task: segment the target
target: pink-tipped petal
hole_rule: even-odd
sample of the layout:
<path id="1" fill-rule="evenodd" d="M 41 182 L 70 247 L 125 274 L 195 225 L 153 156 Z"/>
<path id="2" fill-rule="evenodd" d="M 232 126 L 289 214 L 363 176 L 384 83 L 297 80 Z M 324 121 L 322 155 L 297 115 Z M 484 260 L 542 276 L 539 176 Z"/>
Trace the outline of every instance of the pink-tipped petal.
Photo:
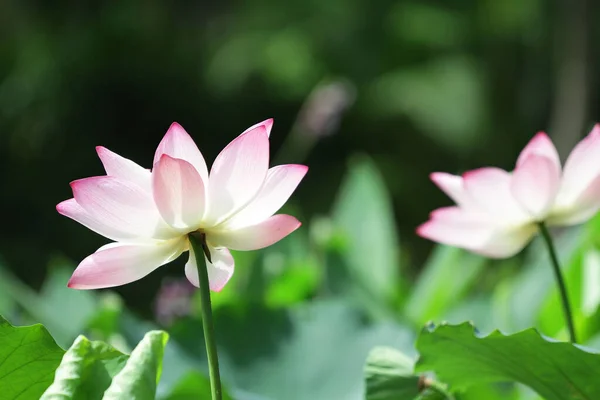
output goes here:
<path id="1" fill-rule="evenodd" d="M 208 240 L 215 244 L 235 250 L 243 250 L 243 251 L 260 249 L 272 245 L 285 237 L 302 225 L 295 217 L 283 214 L 279 214 L 273 216 L 258 224 L 235 230 L 216 230 L 209 233 Z"/>
<path id="2" fill-rule="evenodd" d="M 542 132 L 538 132 L 530 141 L 522 151 L 519 156 L 516 165 L 517 169 L 532 155 L 543 156 L 549 159 L 556 169 L 560 170 L 561 167 L 558 153 L 553 143 L 546 133 Z"/>
<path id="3" fill-rule="evenodd" d="M 202 219 L 205 207 L 205 193 L 204 182 L 194 167 L 185 160 L 173 158 L 164 154 L 155 165 L 152 174 L 152 184 L 155 203 L 162 217 L 168 224 L 176 229 L 193 229 L 197 227 Z"/>
<path id="4" fill-rule="evenodd" d="M 95 220 L 100 221 L 104 225 L 116 231 L 120 231 L 132 237 L 147 238 L 171 238 L 173 233 L 161 218 L 150 194 L 136 184 L 111 176 L 103 176 L 81 179 L 71 183 L 74 197 L 79 205 Z"/>
<path id="5" fill-rule="evenodd" d="M 208 212 L 206 218 L 208 224 L 216 224 L 225 219 L 249 203 L 256 195 L 262 186 L 267 174 L 269 159 L 269 143 L 265 128 L 261 126 L 236 138 L 218 155 L 211 169 L 208 198 L 209 196 Z"/>
<path id="6" fill-rule="evenodd" d="M 209 289 L 216 292 L 220 292 L 232 276 L 234 271 L 234 260 L 230 252 L 225 248 L 217 248 L 210 246 L 209 247 L 212 262 L 210 262 L 205 258 L 204 263 L 207 269 L 209 282 Z M 195 255 L 191 246 L 190 247 L 190 256 L 185 266 L 185 274 L 188 279 L 194 286 L 199 287 L 199 279 Z"/>
<path id="7" fill-rule="evenodd" d="M 246 206 L 228 220 L 225 225 L 229 228 L 240 228 L 258 223 L 273 215 L 282 207 L 292 194 L 308 171 L 308 167 L 301 165 L 281 165 L 269 169 L 267 175 L 266 179 L 261 189 L 254 199 Z"/>
<path id="8" fill-rule="evenodd" d="M 600 156 L 600 126 L 598 123 L 587 136 L 576 145 L 568 157 L 565 163 L 563 175 L 563 179 L 560 196 L 566 202 L 572 202 L 584 192 L 592 183 L 600 173 L 600 164 L 598 160 Z"/>
<path id="9" fill-rule="evenodd" d="M 441 243 L 466 249 L 488 257 L 497 258 L 504 258 L 513 256 L 525 247 L 536 231 L 535 225 L 526 225 L 515 227 L 510 227 L 489 223 L 473 221 L 468 215 L 462 222 L 454 215 L 451 221 L 441 218 L 435 218 L 428 221 L 417 228 L 417 235 Z"/>
<path id="10" fill-rule="evenodd" d="M 158 163 L 162 155 L 165 154 L 175 158 L 184 160 L 190 163 L 198 172 L 204 183 L 208 183 L 208 171 L 206 163 L 200 151 L 194 141 L 181 125 L 175 122 L 170 127 L 156 150 L 153 164 Z"/>
<path id="11" fill-rule="evenodd" d="M 271 118 L 264 121 L 258 123 L 250 127 L 244 131 L 241 135 L 245 134 L 257 128 L 261 127 L 265 129 L 268 137 L 269 136 L 270 136 L 273 124 L 273 119 Z"/>
<path id="12" fill-rule="evenodd" d="M 88 213 L 80 206 L 74 198 L 59 203 L 56 208 L 59 213 L 78 222 L 93 231 L 105 237 L 115 241 L 131 239 L 135 238 L 139 236 L 127 231 L 126 227 L 114 227 L 106 225 L 103 221 L 99 220 Z"/>
<path id="13" fill-rule="evenodd" d="M 502 169 L 490 167 L 469 171 L 463 175 L 463 179 L 465 190 L 470 200 L 469 209 L 476 210 L 482 212 L 494 217 L 499 221 L 520 223 L 530 218 L 513 196 L 510 189 L 511 183 L 511 175 Z"/>
<path id="14" fill-rule="evenodd" d="M 101 146 L 97 146 L 96 149 L 98 155 L 106 171 L 107 175 L 116 177 L 136 184 L 149 192 L 151 184 L 151 174 L 149 170 L 145 169 L 134 162 L 119 155 Z"/>
<path id="15" fill-rule="evenodd" d="M 524 209 L 528 211 L 533 219 L 540 221 L 544 219 L 553 204 L 560 185 L 560 172 L 553 160 L 549 159 L 548 157 L 531 153 L 525 160 L 520 163 L 513 173 L 511 184 L 511 192 Z"/>
<path id="16" fill-rule="evenodd" d="M 430 179 L 458 205 L 467 205 L 468 201 L 468 195 L 466 197 L 463 182 L 463 177 L 441 172 L 435 172 L 430 175 Z"/>
<path id="17" fill-rule="evenodd" d="M 141 279 L 159 267 L 177 258 L 182 253 L 186 241 L 180 240 L 172 240 L 160 242 L 152 242 L 145 244 L 130 244 L 112 243 L 99 249 L 93 254 L 84 259 L 79 265 L 68 282 L 68 287 L 76 289 L 98 289 L 119 286 Z"/>

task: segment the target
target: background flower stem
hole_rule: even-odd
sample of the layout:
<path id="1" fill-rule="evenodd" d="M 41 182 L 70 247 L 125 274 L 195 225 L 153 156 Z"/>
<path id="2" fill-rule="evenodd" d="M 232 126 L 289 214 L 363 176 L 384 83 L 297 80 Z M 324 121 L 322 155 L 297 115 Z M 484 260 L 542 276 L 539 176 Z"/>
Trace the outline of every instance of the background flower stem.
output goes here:
<path id="1" fill-rule="evenodd" d="M 569 332 L 570 342 L 577 343 L 576 335 L 572 313 L 567 290 L 562 273 L 552 238 L 544 222 L 540 222 L 539 225 L 540 231 L 549 251 L 551 262 L 559 289 L 564 314 Z"/>
<path id="2" fill-rule="evenodd" d="M 200 261 L 204 259 L 203 238 L 199 235 L 190 234 L 189 239 L 195 255 L 199 278 L 199 288 L 201 296 L 201 311 L 205 343 L 209 367 L 210 384 L 211 386 L 212 400 L 222 400 L 222 393 L 219 369 L 217 348 L 214 331 L 212 313 L 210 292 L 207 269 L 204 262 Z"/>

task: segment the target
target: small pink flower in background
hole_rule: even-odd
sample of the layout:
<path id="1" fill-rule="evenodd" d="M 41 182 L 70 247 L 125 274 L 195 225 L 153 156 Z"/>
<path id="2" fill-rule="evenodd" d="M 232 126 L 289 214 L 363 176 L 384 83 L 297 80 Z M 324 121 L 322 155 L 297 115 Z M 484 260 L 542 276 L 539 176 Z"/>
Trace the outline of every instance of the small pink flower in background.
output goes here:
<path id="1" fill-rule="evenodd" d="M 156 320 L 164 326 L 170 326 L 178 319 L 190 315 L 192 308 L 192 299 L 195 289 L 185 278 L 178 279 L 166 278 L 162 283 L 155 300 L 154 309 Z"/>
<path id="2" fill-rule="evenodd" d="M 528 144 L 518 158 L 514 171 L 510 173 L 498 168 L 488 167 L 466 172 L 462 177 L 438 172 L 431 175 L 432 181 L 455 202 L 456 206 L 441 208 L 432 212 L 428 221 L 417 228 L 417 232 L 420 236 L 442 243 L 463 248 L 491 257 L 500 258 L 512 256 L 518 252 L 528 243 L 538 230 L 538 223 L 543 222 L 549 225 L 572 225 L 581 223 L 593 216 L 600 209 L 600 125 L 596 125 L 589 135 L 576 145 L 562 169 L 557 151 L 548 136 L 541 131 Z"/>
<path id="3" fill-rule="evenodd" d="M 173 123 L 156 150 L 152 171 L 148 170 L 102 147 L 97 147 L 97 152 L 108 175 L 77 180 L 71 183 L 74 197 L 57 205 L 57 211 L 115 242 L 102 247 L 81 262 L 68 283 L 69 287 L 79 289 L 95 289 L 123 285 L 142 278 L 157 268 L 177 258 L 185 251 L 191 251 L 185 268 L 185 275 L 193 285 L 199 286 L 195 257 L 187 237 L 190 232 L 202 232 L 205 236 L 211 260 L 205 258 L 211 290 L 220 291 L 231 277 L 234 270 L 234 260 L 228 249 L 237 250 L 253 250 L 269 246 L 296 230 L 301 224 L 295 217 L 283 214 L 274 215 L 289 198 L 308 170 L 304 165 L 281 165 L 269 169 L 269 136 L 273 121 L 269 119 L 246 130 L 222 150 L 215 160 L 209 173 L 205 160 L 193 140 L 179 124 Z"/>

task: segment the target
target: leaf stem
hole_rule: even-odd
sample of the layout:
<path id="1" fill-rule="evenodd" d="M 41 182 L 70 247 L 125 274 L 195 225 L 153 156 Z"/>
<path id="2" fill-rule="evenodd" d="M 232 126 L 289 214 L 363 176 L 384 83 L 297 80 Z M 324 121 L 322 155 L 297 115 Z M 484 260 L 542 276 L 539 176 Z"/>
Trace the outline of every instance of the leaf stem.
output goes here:
<path id="1" fill-rule="evenodd" d="M 214 332 L 208 274 L 204 261 L 204 253 L 207 249 L 205 243 L 205 238 L 203 234 L 193 233 L 188 235 L 191 246 L 195 256 L 199 279 L 199 288 L 201 300 L 201 312 L 204 336 L 208 361 L 212 400 L 222 400 L 222 391 L 220 377 L 216 340 Z"/>
<path id="2" fill-rule="evenodd" d="M 547 246 L 558 287 L 559 288 L 562 305 L 563 310 L 569 333 L 571 343 L 577 343 L 576 335 L 572 313 L 567 290 L 558 259 L 552 238 L 544 222 L 540 222 L 538 225 L 542 236 Z"/>
<path id="3" fill-rule="evenodd" d="M 440 395 L 443 399 L 448 400 L 455 400 L 455 397 L 446 389 L 446 385 L 424 376 L 421 376 L 419 381 L 420 389 L 420 398 L 423 397 L 424 399 L 428 392 L 430 395 L 432 391 Z"/>

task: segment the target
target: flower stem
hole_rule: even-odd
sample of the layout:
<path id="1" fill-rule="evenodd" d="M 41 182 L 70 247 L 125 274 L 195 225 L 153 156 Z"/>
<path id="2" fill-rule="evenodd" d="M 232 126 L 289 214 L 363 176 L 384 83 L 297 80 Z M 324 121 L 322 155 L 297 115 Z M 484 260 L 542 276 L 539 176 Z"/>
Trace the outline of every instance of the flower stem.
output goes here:
<path id="1" fill-rule="evenodd" d="M 557 283 L 559 288 L 563 311 L 568 328 L 571 343 L 577 343 L 576 335 L 572 313 L 567 290 L 553 242 L 552 238 L 544 222 L 540 222 L 538 225 L 543 238 L 547 246 Z"/>
<path id="2" fill-rule="evenodd" d="M 195 256 L 199 278 L 199 286 L 201 301 L 201 311 L 205 343 L 209 367 L 209 371 L 212 400 L 222 400 L 222 393 L 218 360 L 217 349 L 214 331 L 212 313 L 209 283 L 207 269 L 204 262 L 204 253 L 205 249 L 204 236 L 196 234 L 189 234 L 189 240 Z"/>

